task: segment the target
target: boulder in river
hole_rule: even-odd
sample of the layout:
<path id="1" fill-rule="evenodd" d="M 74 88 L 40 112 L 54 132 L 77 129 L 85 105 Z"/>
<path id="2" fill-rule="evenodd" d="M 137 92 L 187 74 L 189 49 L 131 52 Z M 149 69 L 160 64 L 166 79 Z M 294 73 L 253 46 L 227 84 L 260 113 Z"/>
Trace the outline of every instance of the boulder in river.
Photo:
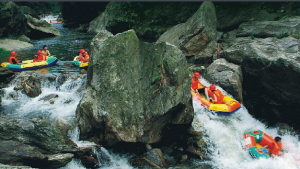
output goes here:
<path id="1" fill-rule="evenodd" d="M 58 30 L 51 26 L 51 24 L 50 24 L 44 20 L 40 20 L 32 17 L 33 16 L 27 15 L 25 13 L 25 15 L 27 19 L 27 24 L 31 29 L 31 30 L 28 36 L 35 39 L 47 37 L 60 36 L 60 34 Z"/>
<path id="2" fill-rule="evenodd" d="M 300 69 L 299 40 L 292 37 L 288 37 L 281 39 L 271 37 L 263 39 L 257 38 L 253 39 L 247 38 L 237 38 L 232 46 L 224 50 L 224 56 L 228 61 L 241 66 L 243 73 L 243 92 L 244 94 L 243 99 L 245 107 L 252 107 L 249 111 L 257 117 L 268 119 L 271 122 L 275 122 L 280 119 L 283 122 L 294 122 L 297 124 L 300 118 L 300 111 L 298 108 L 300 97 L 299 92 L 300 94 Z"/>
<path id="3" fill-rule="evenodd" d="M 174 45 L 179 47 L 186 57 L 192 61 L 197 63 L 202 62 L 210 63 L 212 59 L 212 56 L 216 53 L 217 49 L 217 35 L 218 35 L 216 27 L 216 14 L 214 5 L 212 2 L 206 1 L 200 7 L 197 11 L 189 20 L 184 23 L 176 25 L 168 30 L 163 34 L 161 36 L 156 42 L 167 42 Z"/>
<path id="4" fill-rule="evenodd" d="M 60 167 L 64 166 L 72 159 L 72 155 L 67 153 L 71 153 L 73 154 L 78 151 L 78 148 L 71 144 L 68 140 L 59 130 L 55 128 L 48 122 L 40 118 L 35 118 L 29 119 L 13 117 L 1 117 L 0 120 L 0 163 L 14 165 L 27 165 L 33 167 L 40 167 L 38 168 L 50 167 L 55 164 L 55 167 L 61 166 Z"/>
<path id="5" fill-rule="evenodd" d="M 242 100 L 242 82 L 243 78 L 242 71 L 241 67 L 232 63 L 227 62 L 224 58 L 222 58 L 214 61 L 206 70 L 207 70 L 205 76 L 211 83 L 219 85 L 221 87 L 234 97 L 236 99 L 241 102 Z"/>
<path id="6" fill-rule="evenodd" d="M 163 168 L 168 168 L 168 165 L 165 160 L 163 154 L 161 150 L 157 148 L 155 148 L 145 153 L 141 156 L 133 157 L 135 158 L 131 159 L 131 164 L 134 166 L 147 166 L 160 169 Z"/>
<path id="7" fill-rule="evenodd" d="M 22 35 L 17 39 L 24 42 L 30 42 L 30 38 L 26 37 L 28 36 Z"/>
<path id="8" fill-rule="evenodd" d="M 89 33 L 99 33 L 101 31 L 106 30 L 106 26 L 107 22 L 105 14 L 105 12 L 102 12 L 99 16 L 90 22 L 88 30 Z"/>
<path id="9" fill-rule="evenodd" d="M 32 74 L 33 75 L 31 75 L 26 79 L 18 83 L 17 86 L 14 87 L 14 90 L 20 90 L 24 89 L 25 94 L 30 97 L 35 97 L 42 93 L 41 89 L 41 85 L 40 81 L 36 79 L 36 76 Z"/>
<path id="10" fill-rule="evenodd" d="M 190 79 L 188 75 L 188 66 L 185 57 L 176 46 L 164 43 L 148 43 L 139 41 L 134 31 L 130 30 L 113 36 L 106 34 L 106 38 L 101 41 L 93 40 L 91 48 L 91 60 L 89 64 L 86 93 L 77 108 L 76 115 L 80 130 L 80 134 L 81 139 L 88 139 L 97 138 L 102 144 L 112 145 L 119 142 L 130 142 L 153 143 L 158 142 L 162 139 L 161 131 L 168 123 L 177 124 L 191 124 L 193 117 L 193 110 L 191 105 L 190 86 Z M 100 36 L 95 39 L 101 39 Z"/>

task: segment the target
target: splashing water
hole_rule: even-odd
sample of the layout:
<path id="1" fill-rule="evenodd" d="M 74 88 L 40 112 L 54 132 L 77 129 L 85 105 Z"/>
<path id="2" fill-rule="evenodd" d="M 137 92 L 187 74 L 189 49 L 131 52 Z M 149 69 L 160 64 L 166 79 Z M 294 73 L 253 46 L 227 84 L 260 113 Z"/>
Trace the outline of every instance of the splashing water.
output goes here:
<path id="1" fill-rule="evenodd" d="M 206 162 L 215 168 L 222 169 L 273 169 L 277 168 L 286 169 L 295 169 L 300 167 L 300 161 L 296 161 L 300 158 L 300 149 L 298 136 L 288 134 L 281 136 L 282 138 L 283 149 L 288 151 L 284 156 L 267 159 L 261 159 L 255 160 L 251 158 L 247 150 L 245 149 L 244 144 L 243 133 L 248 131 L 261 130 L 274 137 L 278 135 L 277 131 L 279 128 L 270 128 L 258 120 L 252 117 L 248 112 L 246 108 L 242 106 L 238 111 L 230 116 L 218 116 L 214 115 L 206 109 L 198 102 L 194 100 L 193 105 L 195 112 L 194 120 L 192 124 L 195 129 L 204 133 L 204 139 L 208 144 L 209 155 L 212 160 Z M 204 85 L 209 85 L 207 81 L 201 78 L 200 80 Z M 222 88 L 218 87 L 223 92 L 228 95 Z"/>

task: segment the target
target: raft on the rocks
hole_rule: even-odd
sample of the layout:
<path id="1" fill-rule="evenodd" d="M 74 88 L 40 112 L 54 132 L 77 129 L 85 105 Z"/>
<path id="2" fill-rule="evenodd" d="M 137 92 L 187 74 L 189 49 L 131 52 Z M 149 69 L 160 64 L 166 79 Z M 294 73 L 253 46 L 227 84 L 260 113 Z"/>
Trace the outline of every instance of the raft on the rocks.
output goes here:
<path id="1" fill-rule="evenodd" d="M 272 145 L 275 141 L 273 137 L 268 135 L 260 130 L 257 131 L 253 131 L 244 133 L 244 136 L 245 146 L 252 158 L 256 159 L 261 158 L 270 158 L 269 154 L 268 153 L 268 149 L 262 147 L 268 145 L 268 147 L 272 146 Z M 281 151 L 283 151 L 282 149 Z"/>
<path id="2" fill-rule="evenodd" d="M 228 116 L 232 114 L 238 110 L 241 106 L 241 105 L 239 102 L 232 98 L 226 95 L 224 96 L 223 100 L 223 104 L 216 104 L 212 103 L 208 100 L 207 99 L 204 94 L 199 95 L 199 94 L 191 90 L 192 98 L 198 101 L 199 102 L 206 108 L 214 113 L 215 113 L 218 115 Z"/>
<path id="3" fill-rule="evenodd" d="M 79 67 L 84 68 L 82 67 L 87 67 L 88 66 L 88 62 L 84 62 L 86 63 L 80 61 L 79 58 L 79 56 L 75 56 L 73 60 L 73 64 Z"/>
<path id="4" fill-rule="evenodd" d="M 4 62 L 0 65 L 3 67 L 9 68 L 11 70 L 17 72 L 29 70 L 34 70 L 42 68 L 50 67 L 56 64 L 58 60 L 56 57 L 52 56 L 47 56 L 47 60 L 46 61 L 34 62 L 32 61 L 34 60 L 26 60 L 21 62 L 24 64 L 11 64 L 8 62 Z"/>

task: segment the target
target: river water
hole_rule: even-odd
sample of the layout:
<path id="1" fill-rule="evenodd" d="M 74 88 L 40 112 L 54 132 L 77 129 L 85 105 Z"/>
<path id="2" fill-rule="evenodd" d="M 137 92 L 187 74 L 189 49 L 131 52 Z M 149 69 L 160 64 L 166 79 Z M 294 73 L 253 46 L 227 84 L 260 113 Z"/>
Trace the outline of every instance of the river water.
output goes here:
<path id="1" fill-rule="evenodd" d="M 20 60 L 31 59 L 36 51 L 46 44 L 52 54 L 59 58 L 58 65 L 40 70 L 19 73 L 17 77 L 10 83 L 8 87 L 2 89 L 2 105 L 4 109 L 4 114 L 9 115 L 25 117 L 30 117 L 41 116 L 48 120 L 54 125 L 59 121 L 67 122 L 72 126 L 68 133 L 68 137 L 74 141 L 80 147 L 93 146 L 95 143 L 79 140 L 79 131 L 75 119 L 75 113 L 77 105 L 83 96 L 86 83 L 86 71 L 72 65 L 71 61 L 81 48 L 89 49 L 90 42 L 94 35 L 84 33 L 64 28 L 61 24 L 52 25 L 59 30 L 62 35 L 61 37 L 57 37 L 31 41 L 35 47 L 18 51 Z M 283 169 L 293 169 L 300 168 L 300 163 L 294 159 L 300 159 L 300 149 L 298 136 L 290 134 L 282 135 L 283 148 L 289 152 L 282 157 L 277 157 L 270 159 L 266 159 L 252 160 L 244 146 L 243 133 L 247 131 L 256 130 L 261 130 L 272 136 L 278 136 L 277 127 L 269 127 L 264 124 L 250 115 L 244 106 L 234 114 L 228 117 L 213 115 L 198 103 L 194 101 L 193 104 L 195 112 L 194 120 L 192 124 L 196 130 L 203 131 L 205 140 L 208 144 L 210 161 L 193 160 L 190 165 L 182 166 L 185 168 L 201 168 L 205 165 L 209 168 L 232 169 L 274 169 L 278 168 Z M 132 156 L 125 154 L 115 153 L 102 147 L 100 152 L 95 151 L 100 162 L 100 168 L 127 169 L 134 168 L 128 164 L 128 159 Z M 42 94 L 35 98 L 30 98 L 21 92 L 13 90 L 14 86 L 30 74 L 36 74 L 41 81 Z M 83 169 L 84 167 L 79 160 L 74 159 L 62 169 Z M 49 100 L 42 99 L 52 93 L 58 96 Z M 83 41 L 79 43 L 75 41 L 79 36 Z M 201 82 L 207 85 L 209 84 L 205 79 L 201 79 Z"/>

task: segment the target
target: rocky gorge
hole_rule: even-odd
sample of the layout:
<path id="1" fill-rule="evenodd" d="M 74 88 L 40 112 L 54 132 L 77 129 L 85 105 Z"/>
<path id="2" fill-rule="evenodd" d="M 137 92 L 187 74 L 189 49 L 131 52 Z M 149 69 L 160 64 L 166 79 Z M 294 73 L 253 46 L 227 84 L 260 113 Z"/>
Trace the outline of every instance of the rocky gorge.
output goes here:
<path id="1" fill-rule="evenodd" d="M 190 96 L 190 77 L 194 71 L 199 71 L 206 80 L 221 87 L 246 107 L 251 115 L 264 121 L 271 126 L 280 123 L 286 123 L 296 128 L 299 119 L 297 106 L 299 102 L 299 57 L 298 16 L 286 16 L 279 6 L 266 8 L 267 4 L 257 3 L 244 11 L 245 5 L 229 14 L 226 4 L 209 2 L 197 3 L 197 9 L 187 2 L 178 12 L 184 16 L 165 25 L 152 21 L 148 29 L 142 29 L 149 21 L 145 13 L 143 18 L 138 15 L 124 15 L 117 17 L 119 13 L 127 13 L 140 14 L 149 10 L 142 4 L 129 3 L 127 7 L 118 7 L 116 2 L 110 2 L 98 11 L 99 16 L 93 15 L 86 31 L 96 33 L 90 44 L 90 60 L 84 90 L 75 90 L 81 96 L 74 108 L 74 123 L 78 124 L 79 139 L 96 143 L 101 146 L 131 153 L 130 164 L 137 167 L 145 167 L 162 168 L 186 166 L 193 167 L 191 163 L 195 159 L 201 162 L 213 161 L 221 150 L 213 151 L 221 144 L 210 140 L 217 139 L 216 134 L 230 140 L 221 130 L 236 124 L 248 126 L 242 117 L 233 117 L 222 123 L 213 123 L 215 127 L 210 126 L 211 119 L 218 121 L 215 117 L 199 115 L 199 109 L 193 102 Z M 42 168 L 46 165 L 55 168 L 64 166 L 74 158 L 80 159 L 86 168 L 99 168 L 99 160 L 91 148 L 79 148 L 74 141 L 65 136 L 75 126 L 66 120 L 49 123 L 46 118 L 31 117 L 27 119 L 5 116 L 0 123 L 3 151 L 0 157 L 0 163 L 15 165 L 25 165 Z M 68 79 L 75 81 L 81 77 L 49 77 L 45 79 L 38 76 L 26 76 L 14 86 L 14 93 L 21 92 L 29 97 L 40 97 L 43 93 L 40 82 L 47 81 L 64 83 Z M 56 105 L 62 95 L 52 94 L 38 99 Z M 294 131 L 284 124 L 275 130 L 282 135 L 286 134 L 285 130 Z M 175 6 L 170 4 L 160 8 L 154 5 L 150 9 L 160 11 Z M 196 167 L 218 168 L 217 164 L 197 164 Z M 88 23 L 77 23 L 65 15 L 71 26 Z M 125 11 L 132 8 L 140 7 L 145 11 Z M 192 14 L 182 13 L 186 8 L 194 10 Z M 232 126 L 231 132 L 237 128 L 250 129 L 242 126 Z M 133 24 L 133 19 L 140 19 L 141 25 Z M 253 121 L 249 118 L 252 123 L 260 127 L 265 125 Z M 252 16 L 246 15 L 249 11 L 256 14 Z M 13 145 L 15 149 L 4 149 Z M 213 128 L 220 130 L 215 134 Z M 232 135 L 242 134 L 238 131 Z"/>

